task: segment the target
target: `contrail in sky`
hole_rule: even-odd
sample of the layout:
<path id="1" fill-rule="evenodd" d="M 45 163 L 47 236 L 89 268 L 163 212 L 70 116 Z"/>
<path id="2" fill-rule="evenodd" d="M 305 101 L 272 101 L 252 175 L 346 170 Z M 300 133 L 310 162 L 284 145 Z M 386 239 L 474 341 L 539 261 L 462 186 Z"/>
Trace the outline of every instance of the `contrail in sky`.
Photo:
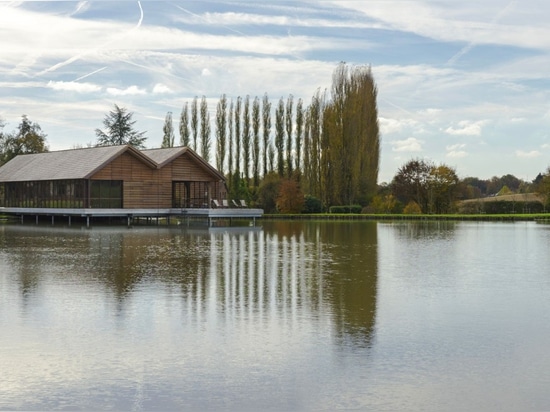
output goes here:
<path id="1" fill-rule="evenodd" d="M 102 71 L 108 67 L 106 66 L 99 69 L 87 74 L 80 77 L 74 80 L 74 82 L 76 82 L 88 77 Z"/>
<path id="2" fill-rule="evenodd" d="M 479 42 L 473 41 L 469 43 L 447 61 L 445 65 L 451 66 L 455 64 L 459 59 L 473 49 Z M 496 23 L 517 1 L 513 0 L 503 9 L 491 20 L 491 24 Z"/>
<path id="3" fill-rule="evenodd" d="M 70 64 L 78 60 L 82 57 L 101 48 L 103 48 L 114 41 L 114 39 L 105 43 L 100 46 L 86 51 L 78 54 L 62 62 L 56 64 L 36 74 L 36 76 L 40 76 L 49 72 L 51 72 Z M 139 20 L 136 25 L 131 31 L 135 31 L 141 26 L 144 16 L 143 8 L 140 1 L 137 1 L 140 11 L 140 16 Z"/>

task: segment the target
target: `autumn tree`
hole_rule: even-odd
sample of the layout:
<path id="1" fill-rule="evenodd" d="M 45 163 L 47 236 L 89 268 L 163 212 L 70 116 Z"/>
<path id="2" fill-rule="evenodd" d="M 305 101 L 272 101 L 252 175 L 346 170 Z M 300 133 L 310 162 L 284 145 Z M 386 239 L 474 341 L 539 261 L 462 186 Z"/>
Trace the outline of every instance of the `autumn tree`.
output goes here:
<path id="1" fill-rule="evenodd" d="M 325 157 L 322 161 L 322 191 L 330 204 L 367 204 L 369 199 L 375 194 L 379 167 L 380 143 L 376 97 L 377 90 L 370 67 L 359 66 L 351 68 L 342 62 L 334 71 L 330 102 L 325 105 L 323 116 L 323 126 L 321 144 L 321 152 Z"/>
<path id="2" fill-rule="evenodd" d="M 132 120 L 133 112 L 128 112 L 126 108 L 122 108 L 115 104 L 113 109 L 104 117 L 103 124 L 106 130 L 96 129 L 95 131 L 97 138 L 98 136 L 97 146 L 122 145 L 129 144 L 138 148 L 145 148 L 144 143 L 146 139 L 145 134 L 147 132 L 139 132 L 133 128 L 136 122 L 137 121 Z"/>
<path id="3" fill-rule="evenodd" d="M 216 164 L 219 171 L 223 173 L 226 154 L 226 147 L 227 125 L 227 98 L 224 93 L 220 98 L 220 99 L 217 105 L 216 116 Z"/>
<path id="4" fill-rule="evenodd" d="M 455 170 L 449 166 L 441 164 L 442 165 L 434 165 L 430 171 L 429 188 L 428 186 L 429 196 L 429 209 L 430 213 L 435 213 L 439 214 L 451 212 L 456 198 L 457 191 L 459 180 Z"/>
<path id="5" fill-rule="evenodd" d="M 200 109 L 200 116 L 201 128 L 200 132 L 201 136 L 201 155 L 203 159 L 208 163 L 210 159 L 211 139 L 210 114 L 209 114 L 207 101 L 205 96 L 202 96 L 201 100 Z"/>
<path id="6" fill-rule="evenodd" d="M 392 182 L 393 194 L 404 204 L 408 204 L 412 201 L 418 205 L 423 213 L 447 213 L 451 211 L 455 200 L 459 181 L 456 171 L 452 168 L 444 164 L 436 165 L 429 161 L 418 159 L 412 159 L 399 169 Z"/>
<path id="7" fill-rule="evenodd" d="M 163 148 L 174 147 L 174 138 L 175 140 L 174 134 L 172 118 L 172 112 L 167 112 L 163 128 L 163 139 L 161 147 Z"/>
<path id="8" fill-rule="evenodd" d="M 40 125 L 29 120 L 27 115 L 22 115 L 21 120 L 16 130 L 11 133 L 0 133 L 0 164 L 5 163 L 20 154 L 27 154 L 47 152 L 48 148 L 46 140 L 47 135 L 42 130 Z M 0 130 L 4 128 L 4 123 L 0 121 Z"/>
<path id="9" fill-rule="evenodd" d="M 189 119 L 188 103 L 187 101 L 183 107 L 180 116 L 179 130 L 180 136 L 180 144 L 183 146 L 188 147 L 190 143 Z"/>
<path id="10" fill-rule="evenodd" d="M 277 208 L 280 213 L 289 214 L 294 214 L 301 213 L 304 207 L 304 196 L 297 181 L 293 179 L 283 179 L 280 184 L 279 193 L 276 202 Z"/>
<path id="11" fill-rule="evenodd" d="M 191 108 L 191 120 L 190 125 L 192 137 L 192 150 L 197 151 L 198 144 L 199 128 L 198 99 L 196 95 L 192 101 Z"/>

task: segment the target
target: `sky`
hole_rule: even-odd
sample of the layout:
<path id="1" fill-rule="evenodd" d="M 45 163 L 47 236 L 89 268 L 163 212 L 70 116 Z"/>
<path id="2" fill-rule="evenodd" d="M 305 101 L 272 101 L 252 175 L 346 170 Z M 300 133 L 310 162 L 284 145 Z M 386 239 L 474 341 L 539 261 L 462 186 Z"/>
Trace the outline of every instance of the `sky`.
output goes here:
<path id="1" fill-rule="evenodd" d="M 51 151 L 96 144 L 95 128 L 103 128 L 103 119 L 116 104 L 132 112 L 137 130 L 146 131 L 148 149 L 161 146 L 165 116 L 172 111 L 176 131 L 182 107 L 196 96 L 207 98 L 212 122 L 219 97 L 225 93 L 229 99 L 262 96 L 267 93 L 274 107 L 280 98 L 302 99 L 307 106 L 317 90 L 330 92 L 333 71 L 342 60 L 351 66 L 370 65 L 378 90 L 378 110 L 381 135 L 380 182 L 390 182 L 398 169 L 411 159 L 419 158 L 454 167 L 460 177 L 474 176 L 485 179 L 510 173 L 529 182 L 550 165 L 550 6 L 548 0 L 447 0 L 360 0 L 351 1 L 80 1 L 0 2 L 0 118 L 5 122 L 4 133 L 15 130 L 23 114 L 43 128 Z"/>

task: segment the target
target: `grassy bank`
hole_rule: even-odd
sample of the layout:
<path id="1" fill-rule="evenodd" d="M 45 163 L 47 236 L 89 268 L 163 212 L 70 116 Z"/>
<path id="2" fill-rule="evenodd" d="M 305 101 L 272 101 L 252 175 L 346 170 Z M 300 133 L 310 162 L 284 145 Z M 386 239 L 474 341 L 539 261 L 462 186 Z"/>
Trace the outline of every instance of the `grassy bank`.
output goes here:
<path id="1" fill-rule="evenodd" d="M 263 219 L 307 220 L 374 220 L 397 221 L 401 220 L 416 221 L 505 221 L 511 222 L 518 221 L 546 221 L 550 222 L 550 213 L 526 214 L 432 214 L 428 215 L 392 214 L 324 214 L 264 214 Z"/>

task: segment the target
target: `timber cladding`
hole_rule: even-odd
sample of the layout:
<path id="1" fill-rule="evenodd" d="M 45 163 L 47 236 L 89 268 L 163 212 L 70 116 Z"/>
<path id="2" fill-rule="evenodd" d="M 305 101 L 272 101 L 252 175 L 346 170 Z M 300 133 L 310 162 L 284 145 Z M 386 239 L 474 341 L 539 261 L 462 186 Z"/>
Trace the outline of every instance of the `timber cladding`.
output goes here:
<path id="1" fill-rule="evenodd" d="M 213 176 L 212 173 L 191 156 L 185 153 L 159 169 L 152 167 L 133 155 L 129 152 L 125 152 L 106 165 L 92 176 L 90 180 L 118 180 L 123 181 L 123 208 L 173 208 L 173 181 L 188 182 L 192 188 L 198 183 L 207 184 L 208 190 L 200 193 L 204 199 L 199 203 L 203 206 L 209 204 L 209 199 L 221 199 L 225 197 L 225 186 L 217 176 Z"/>

